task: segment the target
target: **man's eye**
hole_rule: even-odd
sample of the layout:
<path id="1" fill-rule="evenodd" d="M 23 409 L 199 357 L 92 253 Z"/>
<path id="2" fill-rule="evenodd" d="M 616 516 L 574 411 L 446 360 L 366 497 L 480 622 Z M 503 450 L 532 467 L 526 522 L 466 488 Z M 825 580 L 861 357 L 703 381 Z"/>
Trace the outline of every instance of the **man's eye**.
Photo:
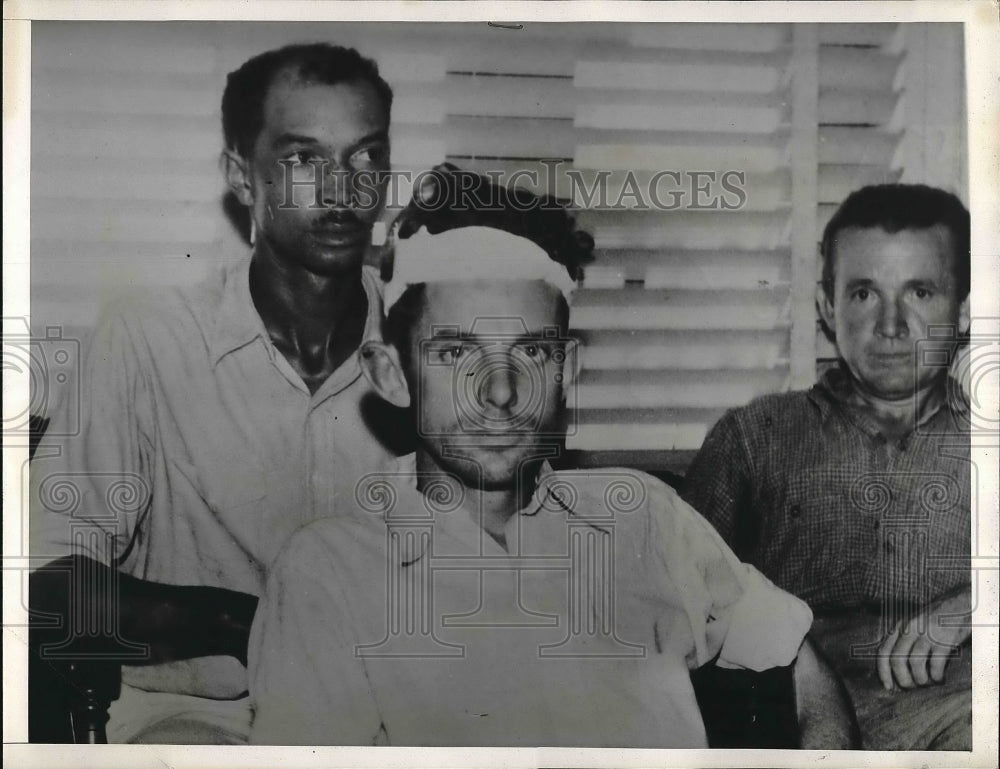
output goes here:
<path id="1" fill-rule="evenodd" d="M 520 348 L 525 355 L 531 359 L 546 360 L 549 358 L 549 351 L 546 346 L 534 343 L 524 343 Z"/>
<path id="2" fill-rule="evenodd" d="M 917 288 L 914 290 L 914 294 L 917 298 L 922 300 L 931 298 L 933 294 L 931 291 L 925 288 Z"/>
<path id="3" fill-rule="evenodd" d="M 372 165 L 381 164 L 386 161 L 388 153 L 386 147 L 379 145 L 372 146 L 363 148 L 354 153 L 351 157 L 352 165 Z"/>
<path id="4" fill-rule="evenodd" d="M 445 364 L 453 364 L 460 358 L 463 353 L 463 346 L 459 344 L 455 344 L 438 348 L 436 352 L 436 356 L 439 362 Z"/>
<path id="5" fill-rule="evenodd" d="M 315 152 L 311 150 L 298 150 L 290 155 L 287 159 L 301 165 L 320 162 L 324 159 Z"/>
<path id="6" fill-rule="evenodd" d="M 853 293 L 852 298 L 862 302 L 868 300 L 871 294 L 869 290 L 863 288 L 857 290 Z"/>

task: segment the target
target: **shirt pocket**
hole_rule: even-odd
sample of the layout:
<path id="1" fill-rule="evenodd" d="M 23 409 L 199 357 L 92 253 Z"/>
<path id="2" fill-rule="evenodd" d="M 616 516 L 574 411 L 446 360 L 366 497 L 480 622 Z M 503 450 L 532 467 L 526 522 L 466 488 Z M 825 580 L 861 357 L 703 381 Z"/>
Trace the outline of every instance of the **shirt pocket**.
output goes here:
<path id="1" fill-rule="evenodd" d="M 762 537 L 762 571 L 782 588 L 809 602 L 816 600 L 852 583 L 846 549 L 851 527 L 846 488 L 842 491 L 824 487 L 822 483 L 810 478 L 799 478 L 787 483 L 781 494 L 770 505 L 770 516 Z"/>

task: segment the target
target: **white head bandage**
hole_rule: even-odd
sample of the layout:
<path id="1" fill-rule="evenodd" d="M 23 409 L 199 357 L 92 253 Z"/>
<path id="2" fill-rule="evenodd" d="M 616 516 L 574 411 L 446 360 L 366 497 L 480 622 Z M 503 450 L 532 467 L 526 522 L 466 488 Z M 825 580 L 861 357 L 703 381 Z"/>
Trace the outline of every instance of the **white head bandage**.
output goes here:
<path id="1" fill-rule="evenodd" d="M 478 280 L 542 280 L 557 288 L 567 299 L 576 286 L 564 266 L 552 260 L 544 249 L 528 239 L 494 228 L 476 226 L 453 229 L 433 236 L 423 228 L 409 238 L 396 241 L 392 279 L 385 285 L 384 304 L 386 312 L 397 302 L 409 285 L 428 282 L 466 282 Z"/>

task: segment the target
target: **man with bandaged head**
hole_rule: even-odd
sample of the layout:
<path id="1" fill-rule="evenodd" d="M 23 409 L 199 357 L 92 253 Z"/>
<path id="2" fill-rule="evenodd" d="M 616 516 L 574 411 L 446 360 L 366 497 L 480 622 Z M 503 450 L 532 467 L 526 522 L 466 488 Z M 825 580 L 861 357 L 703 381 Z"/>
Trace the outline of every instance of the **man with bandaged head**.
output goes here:
<path id="1" fill-rule="evenodd" d="M 795 678 L 795 700 L 763 703 L 746 720 L 802 728 L 788 745 L 849 747 L 853 725 L 834 681 L 803 640 L 812 620 L 809 608 L 736 559 L 710 525 L 661 481 L 622 467 L 582 472 L 552 470 L 566 434 L 565 393 L 571 386 L 578 353 L 567 333 L 570 295 L 593 243 L 553 201 L 505 191 L 481 179 L 475 188 L 491 197 L 491 203 L 453 200 L 428 212 L 415 207 L 400 226 L 392 277 L 386 288 L 386 342 L 366 342 L 360 353 L 365 374 L 383 399 L 414 412 L 418 449 L 391 473 L 373 472 L 358 483 L 352 510 L 295 534 L 275 563 L 251 633 L 249 670 L 254 714 L 250 741 L 262 744 L 481 746 L 705 747 L 715 734 L 739 745 L 740 724 L 713 725 L 692 680 L 693 669 Z M 459 172 L 445 168 L 444 185 Z"/>

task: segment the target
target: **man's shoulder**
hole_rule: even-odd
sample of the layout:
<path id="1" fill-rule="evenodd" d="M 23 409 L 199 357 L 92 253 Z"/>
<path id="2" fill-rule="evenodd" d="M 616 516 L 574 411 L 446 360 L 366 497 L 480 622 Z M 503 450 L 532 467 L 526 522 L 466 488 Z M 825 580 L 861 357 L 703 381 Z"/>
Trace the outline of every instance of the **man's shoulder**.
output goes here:
<path id="1" fill-rule="evenodd" d="M 271 573 L 285 580 L 292 574 L 298 573 L 313 581 L 321 582 L 332 572 L 336 572 L 338 580 L 360 569 L 369 570 L 375 556 L 382 556 L 386 547 L 386 526 L 381 516 L 352 514 L 322 518 L 312 522 L 299 529 L 288 539 L 273 562 Z M 349 580 L 347 584 L 356 584 Z"/>
<path id="2" fill-rule="evenodd" d="M 215 324 L 220 312 L 227 281 L 233 280 L 233 265 L 217 265 L 198 283 L 180 286 L 148 287 L 136 288 L 121 294 L 103 308 L 96 329 L 97 336 L 123 332 L 155 351 L 164 346 L 182 345 L 188 348 L 206 338 Z"/>
<path id="3" fill-rule="evenodd" d="M 177 322 L 199 322 L 211 317 L 221 300 L 226 279 L 226 268 L 220 266 L 214 269 L 202 280 L 197 283 L 183 286 L 145 287 L 134 288 L 117 296 L 102 309 L 101 318 L 102 323 L 124 323 L 130 327 L 154 329 Z"/>
<path id="4" fill-rule="evenodd" d="M 652 475 L 637 469 L 618 466 L 570 469 L 549 473 L 541 479 L 539 486 L 544 505 L 549 506 L 548 499 L 558 499 L 577 518 L 597 526 L 622 524 L 637 531 L 647 531 L 651 517 L 665 515 L 683 518 L 695 513 L 671 486 Z"/>

